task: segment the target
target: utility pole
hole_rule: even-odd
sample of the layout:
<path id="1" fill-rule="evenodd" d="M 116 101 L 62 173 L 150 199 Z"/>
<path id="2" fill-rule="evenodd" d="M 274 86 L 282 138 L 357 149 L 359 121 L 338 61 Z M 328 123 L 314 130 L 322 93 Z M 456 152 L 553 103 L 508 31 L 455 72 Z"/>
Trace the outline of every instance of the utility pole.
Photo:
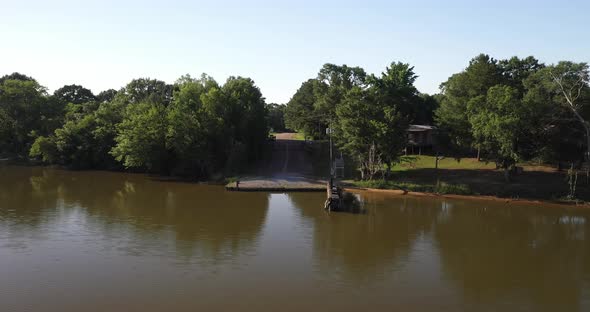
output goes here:
<path id="1" fill-rule="evenodd" d="M 326 130 L 326 131 L 329 136 L 329 153 L 330 161 L 329 159 L 330 178 L 334 177 L 333 176 L 333 166 L 332 162 L 333 158 L 332 141 L 331 133 L 332 133 L 331 123 L 329 123 L 329 127 Z"/>

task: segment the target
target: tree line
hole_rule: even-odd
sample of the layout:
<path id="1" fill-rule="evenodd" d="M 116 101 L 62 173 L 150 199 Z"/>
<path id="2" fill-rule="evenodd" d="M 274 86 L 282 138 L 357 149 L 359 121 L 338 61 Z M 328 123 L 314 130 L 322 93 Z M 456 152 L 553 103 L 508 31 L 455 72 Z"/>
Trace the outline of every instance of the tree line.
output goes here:
<path id="1" fill-rule="evenodd" d="M 155 173 L 181 175 L 205 178 L 218 173 L 230 174 L 259 159 L 268 136 L 269 125 L 268 108 L 259 89 L 250 78 L 230 77 L 222 86 L 209 76 L 203 74 L 199 79 L 184 75 L 173 84 L 153 79 L 135 79 L 119 90 L 106 90 L 95 96 L 90 90 L 78 85 L 67 85 L 51 94 L 33 78 L 17 73 L 0 77 L 0 153 L 15 157 L 33 157 L 50 164 L 57 164 L 75 168 L 120 169 L 140 170 Z"/>
<path id="2" fill-rule="evenodd" d="M 414 85 L 417 75 L 409 64 L 394 62 L 379 75 L 369 75 L 362 68 L 327 64 L 321 68 L 316 78 L 305 81 L 287 104 L 285 111 L 285 122 L 287 127 L 301 131 L 317 139 L 326 139 L 324 129 L 329 128 L 336 145 L 354 160 L 362 178 L 369 179 L 380 173 L 387 177 L 392 164 L 399 161 L 407 142 L 406 130 L 409 124 L 436 125 L 436 152 L 455 157 L 462 157 L 479 153 L 508 172 L 519 161 L 537 160 L 541 162 L 584 161 L 590 154 L 590 93 L 588 64 L 564 61 L 554 65 L 547 65 L 532 57 L 497 60 L 484 53 L 472 59 L 464 70 L 451 76 L 440 87 L 441 93 L 434 95 L 420 94 Z"/>
<path id="3" fill-rule="evenodd" d="M 419 93 L 414 84 L 417 76 L 409 64 L 394 62 L 380 75 L 367 74 L 362 68 L 343 65 L 325 64 L 319 72 L 317 78 L 310 79 L 303 83 L 285 107 L 285 123 L 288 128 L 299 130 L 316 139 L 325 139 L 327 135 L 325 129 L 329 128 L 336 145 L 355 161 L 362 178 L 371 178 L 385 167 L 389 171 L 393 163 L 398 159 L 406 141 L 406 130 L 410 122 L 428 124 L 433 122 L 433 113 L 438 103 L 435 96 Z"/>
<path id="4" fill-rule="evenodd" d="M 517 162 L 531 160 L 547 163 L 566 161 L 580 162 L 588 159 L 588 121 L 590 114 L 590 89 L 588 83 L 588 64 L 563 61 L 553 65 L 545 65 L 533 57 L 498 60 L 483 54 L 472 59 L 465 70 L 452 76 L 441 85 L 442 94 L 440 106 L 435 113 L 437 123 L 443 132 L 444 146 L 464 153 L 470 149 L 480 150 L 488 159 L 493 160 L 502 168 L 508 169 Z"/>
<path id="5" fill-rule="evenodd" d="M 388 176 L 391 166 L 398 162 L 407 144 L 407 129 L 410 124 L 436 125 L 436 152 L 448 156 L 459 157 L 480 155 L 508 171 L 518 162 L 532 160 L 548 163 L 563 161 L 580 162 L 588 159 L 590 148 L 590 93 L 588 64 L 565 61 L 549 66 L 532 57 L 497 60 L 488 55 L 481 54 L 472 59 L 464 70 L 451 76 L 441 84 L 439 94 L 431 95 L 420 93 L 415 86 L 417 75 L 410 64 L 393 62 L 378 75 L 366 73 L 364 69 L 345 65 L 325 64 L 315 78 L 304 81 L 286 105 L 266 104 L 260 90 L 250 78 L 231 77 L 222 85 L 206 74 L 198 78 L 183 76 L 172 84 L 153 79 L 135 79 L 119 90 L 107 90 L 96 95 L 80 85 L 67 85 L 51 94 L 33 78 L 17 73 L 0 77 L 0 155 L 37 158 L 43 162 L 77 168 L 126 169 L 207 178 L 216 173 L 236 172 L 261 159 L 269 131 L 297 130 L 314 139 L 327 139 L 327 127 L 337 147 L 353 160 L 363 179 L 371 179 L 377 175 Z"/>

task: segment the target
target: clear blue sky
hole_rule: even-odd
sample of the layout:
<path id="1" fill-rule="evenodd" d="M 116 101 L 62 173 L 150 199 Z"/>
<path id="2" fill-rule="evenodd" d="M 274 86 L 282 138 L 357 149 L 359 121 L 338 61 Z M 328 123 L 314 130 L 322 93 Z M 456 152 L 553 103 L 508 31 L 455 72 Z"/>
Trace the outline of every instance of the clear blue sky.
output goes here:
<path id="1" fill-rule="evenodd" d="M 268 102 L 286 103 L 303 81 L 316 75 L 321 66 L 326 62 L 359 66 L 371 73 L 378 73 L 393 60 L 411 63 L 419 77 L 417 86 L 421 92 L 436 93 L 439 85 L 450 75 L 463 69 L 471 58 L 484 51 L 496 58 L 533 55 L 547 63 L 565 60 L 590 62 L 590 0 L 567 1 L 483 1 L 424 0 L 410 1 L 293 1 L 287 4 L 276 1 L 161 1 L 54 1 L 0 0 L 0 75 L 18 71 L 32 76 L 52 91 L 66 84 L 81 84 L 95 92 L 110 88 L 118 89 L 134 78 L 149 77 L 172 82 L 183 74 L 200 75 L 203 71 L 222 83 L 230 74 L 251 77 L 261 89 Z"/>

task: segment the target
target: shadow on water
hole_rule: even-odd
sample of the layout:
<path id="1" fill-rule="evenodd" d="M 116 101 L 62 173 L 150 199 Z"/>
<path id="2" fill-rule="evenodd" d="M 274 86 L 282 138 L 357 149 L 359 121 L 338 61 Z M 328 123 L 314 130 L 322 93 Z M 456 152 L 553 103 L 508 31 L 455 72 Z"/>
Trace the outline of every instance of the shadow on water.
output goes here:
<path id="1" fill-rule="evenodd" d="M 329 212 L 339 213 L 362 214 L 367 214 L 368 212 L 364 205 L 361 201 L 360 195 L 347 192 L 343 192 L 341 203 L 341 206 L 337 210 L 333 210 Z"/>
<path id="2" fill-rule="evenodd" d="M 223 302 L 228 295 L 217 290 L 233 286 L 233 296 L 260 298 L 270 293 L 278 298 L 310 298 L 316 295 L 320 304 L 333 294 L 331 303 L 349 304 L 371 302 L 377 307 L 408 303 L 408 310 L 434 310 L 437 304 L 442 310 L 493 311 L 499 310 L 564 311 L 586 311 L 590 301 L 590 211 L 486 201 L 470 201 L 392 196 L 381 193 L 362 193 L 356 196 L 361 208 L 350 213 L 325 212 L 323 208 L 325 193 L 292 193 L 271 198 L 265 193 L 224 192 L 224 187 L 155 181 L 143 175 L 102 172 L 74 172 L 35 167 L 0 167 L 0 252 L 5 251 L 3 278 L 22 285 L 20 293 L 0 292 L 6 298 L 24 298 L 33 284 L 39 295 L 58 289 L 38 282 L 40 271 L 32 271 L 33 264 L 39 266 L 66 291 L 80 295 L 89 283 L 84 278 L 90 278 L 97 283 L 100 296 L 109 289 L 117 296 L 124 292 L 130 296 L 137 290 L 136 303 L 141 304 L 156 291 L 169 295 L 190 291 L 185 297 L 187 307 L 199 304 L 192 293 L 204 293 Z M 167 269 L 163 261 L 171 257 L 191 272 L 203 273 L 182 279 L 175 262 Z M 27 244 L 35 244 L 34 257 L 14 249 L 27 248 Z M 242 262 L 250 270 L 232 271 L 234 264 L 227 261 Z M 141 267 L 142 276 L 124 272 L 137 265 Z M 169 283 L 150 286 L 151 279 L 156 277 Z M 94 270 L 86 270 L 87 262 L 96 260 Z M 226 276 L 202 274 L 223 270 Z M 66 284 L 58 282 L 65 273 L 69 274 Z M 285 303 L 279 300 L 269 302 L 281 307 Z M 129 255 L 148 255 L 144 257 L 128 259 Z M 426 296 L 437 299 L 425 303 Z M 58 255 L 62 262 L 53 261 Z"/>
<path id="3" fill-rule="evenodd" d="M 386 276 L 396 270 L 402 270 L 416 260 L 412 254 L 419 250 L 420 257 L 431 257 L 434 272 L 440 272 L 442 281 L 436 276 L 424 276 L 433 285 L 442 282 L 447 290 L 460 292 L 470 310 L 502 310 L 509 301 L 509 306 L 534 307 L 536 311 L 581 311 L 588 305 L 590 278 L 590 211 L 526 205 L 509 205 L 503 202 L 469 201 L 408 197 L 396 197 L 374 193 L 361 193 L 360 200 L 366 212 L 360 215 L 345 213 L 326 213 L 321 207 L 322 196 L 293 193 L 288 196 L 303 218 L 312 224 L 314 260 L 319 269 L 318 274 L 355 282 L 361 285 Z M 427 258 L 417 258 L 423 262 Z"/>
<path id="4" fill-rule="evenodd" d="M 172 240 L 174 248 L 171 252 L 188 261 L 195 256 L 214 262 L 224 260 L 254 249 L 267 215 L 269 195 L 261 193 L 226 193 L 222 187 L 181 183 L 156 181 L 142 175 L 105 172 L 75 172 L 33 167 L 0 167 L 0 224 L 7 231 L 35 232 L 40 233 L 63 221 L 69 215 L 76 214 L 96 228 L 97 233 L 105 233 L 113 237 L 132 236 L 133 245 L 120 247 L 123 251 L 135 254 L 159 252 L 169 247 L 165 242 Z M 156 249 L 154 244 L 166 245 Z"/>
<path id="5" fill-rule="evenodd" d="M 440 261 L 445 274 L 456 285 L 461 288 L 467 299 L 474 305 L 484 305 L 492 310 L 500 310 L 504 300 L 514 300 L 514 294 L 520 293 L 527 299 L 519 302 L 521 306 L 533 306 L 535 311 L 582 311 L 580 304 L 590 281 L 590 217 L 587 211 L 537 207 L 526 207 L 510 206 L 494 203 L 453 202 L 448 204 L 438 220 L 433 234 L 440 256 Z"/>
<path id="6" fill-rule="evenodd" d="M 295 208 L 299 210 L 303 219 L 310 221 L 313 225 L 313 245 L 315 261 L 320 268 L 319 274 L 329 275 L 339 271 L 341 279 L 363 283 L 372 280 L 398 264 L 406 262 L 414 243 L 420 236 L 430 232 L 436 215 L 435 203 L 425 203 L 413 206 L 406 201 L 380 202 L 368 197 L 361 197 L 362 214 L 327 212 L 322 209 L 322 194 L 315 195 L 292 193 L 289 197 Z"/>

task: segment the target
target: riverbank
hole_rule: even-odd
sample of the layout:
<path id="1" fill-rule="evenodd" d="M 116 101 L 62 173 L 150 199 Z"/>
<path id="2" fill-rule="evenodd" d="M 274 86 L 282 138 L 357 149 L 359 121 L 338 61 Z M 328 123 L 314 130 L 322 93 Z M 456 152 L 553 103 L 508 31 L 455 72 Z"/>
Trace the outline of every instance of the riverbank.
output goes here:
<path id="1" fill-rule="evenodd" d="M 469 170 L 445 169 L 416 169 L 400 172 L 395 172 L 391 180 L 355 181 L 347 180 L 342 183 L 346 188 L 354 190 L 365 190 L 373 192 L 384 192 L 395 195 L 430 196 L 469 199 L 478 199 L 511 202 L 549 203 L 563 205 L 590 206 L 590 184 L 585 174 L 579 176 L 574 199 L 569 199 L 570 186 L 567 182 L 567 173 L 554 170 L 536 171 L 530 169 L 514 176 L 512 182 L 505 182 L 502 171 L 490 169 Z"/>
<path id="2" fill-rule="evenodd" d="M 274 177 L 251 177 L 239 179 L 234 179 L 225 185 L 227 191 L 239 191 L 262 192 L 326 192 L 326 180 L 309 178 L 298 176 L 276 176 Z"/>
<path id="3" fill-rule="evenodd" d="M 569 208 L 573 207 L 577 208 L 590 209 L 590 203 L 581 201 L 555 200 L 543 200 L 519 198 L 504 198 L 488 195 L 469 195 L 447 194 L 398 190 L 390 189 L 380 189 L 359 187 L 351 185 L 344 186 L 345 191 L 353 193 L 362 193 L 381 194 L 389 196 L 401 197 L 404 196 L 415 197 L 440 198 L 461 200 L 480 201 L 479 200 L 508 203 L 516 203 L 520 204 L 552 206 L 562 208 Z"/>

